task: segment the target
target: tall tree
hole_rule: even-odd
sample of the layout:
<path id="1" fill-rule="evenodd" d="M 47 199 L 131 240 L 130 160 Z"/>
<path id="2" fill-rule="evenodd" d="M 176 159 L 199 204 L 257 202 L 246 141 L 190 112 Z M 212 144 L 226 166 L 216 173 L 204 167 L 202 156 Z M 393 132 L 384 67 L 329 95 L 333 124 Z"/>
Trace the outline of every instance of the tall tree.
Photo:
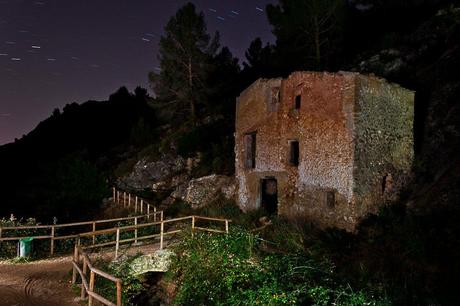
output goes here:
<path id="1" fill-rule="evenodd" d="M 277 52 L 281 61 L 291 69 L 312 69 L 316 70 L 333 69 L 338 56 L 340 56 L 341 31 L 343 27 L 343 17 L 345 4 L 345 0 L 280 0 L 280 5 L 268 5 L 267 10 L 267 14 L 269 21 L 273 27 L 273 32 L 277 39 Z"/>
<path id="2" fill-rule="evenodd" d="M 189 3 L 184 6 L 170 19 L 165 28 L 165 32 L 160 41 L 159 59 L 161 72 L 150 74 L 151 83 L 158 100 L 169 106 L 174 116 L 188 119 L 192 122 L 196 122 L 199 105 L 205 103 L 207 92 L 207 79 L 211 70 L 212 60 L 219 48 L 219 36 L 217 32 L 213 39 L 208 35 L 203 13 L 197 13 L 193 4 Z"/>

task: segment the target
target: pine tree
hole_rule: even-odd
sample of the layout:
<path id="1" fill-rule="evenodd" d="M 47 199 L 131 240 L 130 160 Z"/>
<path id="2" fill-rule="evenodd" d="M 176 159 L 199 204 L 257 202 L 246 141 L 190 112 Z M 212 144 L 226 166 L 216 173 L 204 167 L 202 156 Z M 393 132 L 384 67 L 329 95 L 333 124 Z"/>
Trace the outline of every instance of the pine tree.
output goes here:
<path id="1" fill-rule="evenodd" d="M 160 41 L 159 59 L 160 63 L 160 73 L 150 73 L 150 80 L 158 101 L 168 108 L 176 119 L 187 119 L 195 124 L 200 106 L 206 103 L 207 95 L 207 84 L 209 75 L 212 68 L 212 60 L 219 48 L 219 36 L 217 32 L 213 39 L 208 33 L 203 13 L 197 13 L 193 4 L 189 3 L 183 7 L 170 19 L 165 28 L 165 32 Z"/>
<path id="2" fill-rule="evenodd" d="M 283 64 L 294 70 L 303 69 L 316 70 L 333 69 L 334 63 L 340 55 L 342 34 L 345 9 L 345 0 L 280 0 L 280 5 L 268 5 L 267 10 L 267 14 L 269 21 L 274 27 L 273 32 L 277 39 L 276 45 L 278 57 L 285 62 Z"/>

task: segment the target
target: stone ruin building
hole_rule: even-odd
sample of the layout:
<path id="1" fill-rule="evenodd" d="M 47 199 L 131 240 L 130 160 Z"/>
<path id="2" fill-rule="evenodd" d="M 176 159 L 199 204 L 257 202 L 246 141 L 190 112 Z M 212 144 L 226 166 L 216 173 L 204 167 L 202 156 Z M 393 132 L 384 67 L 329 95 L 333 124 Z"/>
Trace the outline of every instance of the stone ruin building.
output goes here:
<path id="1" fill-rule="evenodd" d="M 269 213 L 314 223 L 322 227 L 337 227 L 353 232 L 361 219 L 371 213 L 377 213 L 384 204 L 395 200 L 410 175 L 413 157 L 414 92 L 376 77 L 349 72 L 330 73 L 316 72 L 294 72 L 288 78 L 260 79 L 243 91 L 237 99 L 235 145 L 236 162 L 237 200 L 239 207 L 245 211 L 263 207 Z"/>

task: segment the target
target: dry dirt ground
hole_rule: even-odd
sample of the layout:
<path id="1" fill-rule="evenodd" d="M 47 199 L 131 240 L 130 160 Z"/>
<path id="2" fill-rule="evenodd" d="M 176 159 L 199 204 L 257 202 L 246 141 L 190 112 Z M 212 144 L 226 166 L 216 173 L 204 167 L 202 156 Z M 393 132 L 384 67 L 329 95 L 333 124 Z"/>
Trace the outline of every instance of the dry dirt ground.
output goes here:
<path id="1" fill-rule="evenodd" d="M 63 257 L 47 260 L 43 260 L 22 264 L 10 264 L 6 262 L 0 262 L 0 305 L 5 306 L 46 306 L 66 306 L 83 305 L 78 303 L 78 296 L 72 292 L 70 282 L 71 276 L 70 272 L 72 266 L 71 261 L 71 257 Z"/>
<path id="2" fill-rule="evenodd" d="M 72 265 L 70 256 L 34 261 L 28 263 L 14 264 L 0 260 L 0 306 L 68 306 L 87 305 L 79 300 L 79 293 L 72 292 L 71 285 L 71 275 Z M 133 246 L 121 249 L 119 255 L 133 255 L 139 252 L 146 254 L 151 253 L 160 248 L 158 244 Z M 101 256 L 109 260 L 114 256 L 113 250 L 102 253 L 96 253 L 91 256 L 92 258 Z"/>

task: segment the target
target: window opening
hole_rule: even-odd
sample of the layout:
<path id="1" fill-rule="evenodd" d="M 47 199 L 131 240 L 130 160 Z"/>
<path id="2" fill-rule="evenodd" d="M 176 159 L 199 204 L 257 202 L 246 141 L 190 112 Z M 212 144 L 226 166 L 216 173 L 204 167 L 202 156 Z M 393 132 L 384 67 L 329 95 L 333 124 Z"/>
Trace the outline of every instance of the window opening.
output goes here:
<path id="1" fill-rule="evenodd" d="M 326 200 L 328 207 L 332 208 L 335 207 L 335 192 L 333 191 L 328 191 L 326 194 Z"/>
<path id="2" fill-rule="evenodd" d="M 299 143 L 297 140 L 293 140 L 289 142 L 290 146 L 290 156 L 289 161 L 292 166 L 298 166 L 299 164 Z"/>
<path id="3" fill-rule="evenodd" d="M 296 95 L 295 100 L 295 109 L 299 110 L 301 106 L 301 95 L 299 94 L 300 95 Z"/>
<path id="4" fill-rule="evenodd" d="M 246 157 L 245 162 L 246 168 L 251 169 L 255 168 L 256 159 L 255 161 L 256 153 L 256 134 L 257 133 L 253 132 L 245 135 L 245 145 Z"/>

